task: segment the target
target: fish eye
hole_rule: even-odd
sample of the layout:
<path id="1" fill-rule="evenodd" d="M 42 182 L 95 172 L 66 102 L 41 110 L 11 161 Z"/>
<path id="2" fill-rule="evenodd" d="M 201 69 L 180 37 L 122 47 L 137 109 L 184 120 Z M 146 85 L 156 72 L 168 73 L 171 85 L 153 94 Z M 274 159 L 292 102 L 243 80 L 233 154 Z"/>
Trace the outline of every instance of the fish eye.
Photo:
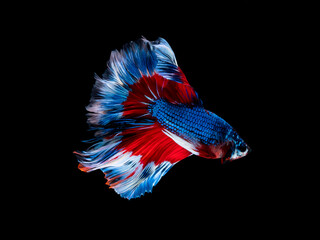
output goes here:
<path id="1" fill-rule="evenodd" d="M 241 152 L 245 152 L 246 150 L 246 145 L 243 143 L 242 143 L 236 148 Z"/>

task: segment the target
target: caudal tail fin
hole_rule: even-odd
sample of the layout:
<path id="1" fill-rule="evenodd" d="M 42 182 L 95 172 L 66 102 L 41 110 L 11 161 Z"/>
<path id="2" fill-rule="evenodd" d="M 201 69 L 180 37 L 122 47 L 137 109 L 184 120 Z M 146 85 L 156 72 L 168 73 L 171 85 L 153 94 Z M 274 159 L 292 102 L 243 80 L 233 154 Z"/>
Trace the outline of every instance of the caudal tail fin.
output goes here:
<path id="1" fill-rule="evenodd" d="M 163 38 L 151 43 L 145 39 L 141 39 L 136 42 L 132 42 L 124 46 L 122 50 L 112 52 L 108 64 L 108 68 L 101 78 L 95 75 L 96 82 L 93 89 L 91 101 L 88 107 L 88 124 L 96 131 L 97 143 L 86 151 L 75 153 L 79 161 L 79 169 L 87 172 L 99 169 L 105 173 L 107 184 L 123 197 L 128 199 L 138 197 L 145 192 L 150 192 L 160 179 L 174 164 L 192 154 L 170 138 L 164 129 L 151 114 L 150 108 L 157 100 L 162 99 L 172 103 L 199 104 L 200 101 L 196 93 L 187 81 L 183 73 L 178 66 L 172 49 Z"/>

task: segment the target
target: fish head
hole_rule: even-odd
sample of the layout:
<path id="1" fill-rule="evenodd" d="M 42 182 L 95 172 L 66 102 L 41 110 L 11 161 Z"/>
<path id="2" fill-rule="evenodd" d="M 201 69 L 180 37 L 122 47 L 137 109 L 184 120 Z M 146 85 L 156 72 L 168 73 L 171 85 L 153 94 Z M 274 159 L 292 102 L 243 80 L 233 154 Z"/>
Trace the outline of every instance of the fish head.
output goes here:
<path id="1" fill-rule="evenodd" d="M 247 155 L 251 150 L 250 148 L 238 134 L 234 130 L 229 136 L 227 140 L 228 144 L 226 144 L 225 153 L 224 157 L 221 159 L 226 160 L 235 160 L 243 157 Z"/>

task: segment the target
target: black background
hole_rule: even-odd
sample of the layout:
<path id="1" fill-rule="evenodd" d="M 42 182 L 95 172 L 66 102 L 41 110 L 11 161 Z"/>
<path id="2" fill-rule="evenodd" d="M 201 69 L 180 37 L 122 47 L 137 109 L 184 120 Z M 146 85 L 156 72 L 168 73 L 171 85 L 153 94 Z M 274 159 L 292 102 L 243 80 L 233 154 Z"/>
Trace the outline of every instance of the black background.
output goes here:
<path id="1" fill-rule="evenodd" d="M 227 4 L 223 6 L 207 5 L 182 7 L 167 5 L 160 7 L 145 6 L 139 10 L 115 6 L 104 9 L 97 6 L 88 8 L 84 6 L 65 9 L 62 34 L 57 40 L 62 43 L 61 52 L 66 74 L 58 80 L 63 89 L 66 111 L 64 115 L 67 149 L 64 160 L 69 161 L 70 181 L 67 192 L 70 214 L 84 222 L 93 220 L 97 216 L 102 218 L 109 227 L 115 227 L 127 221 L 126 227 L 135 225 L 134 221 L 144 224 L 156 225 L 161 224 L 172 228 L 182 222 L 187 222 L 191 225 L 198 223 L 208 230 L 212 229 L 226 234 L 229 230 L 221 230 L 221 226 L 241 231 L 252 235 L 252 229 L 258 230 L 260 234 L 269 234 L 270 230 L 279 228 L 280 223 L 270 223 L 266 229 L 267 218 L 277 216 L 278 220 L 282 215 L 279 183 L 277 179 L 277 157 L 270 155 L 270 146 L 268 140 L 270 129 L 268 121 L 272 121 L 270 106 L 273 96 L 277 94 L 272 85 L 281 78 L 273 73 L 278 67 L 278 61 L 273 61 L 278 43 L 278 29 L 272 14 L 267 6 L 255 5 L 248 1 L 242 1 L 235 4 Z M 221 164 L 219 160 L 211 160 L 193 156 L 186 158 L 171 169 L 154 188 L 152 193 L 147 193 L 140 198 L 129 200 L 122 198 L 106 185 L 102 172 L 83 173 L 77 169 L 77 162 L 72 152 L 76 150 L 83 150 L 90 145 L 80 142 L 93 136 L 87 129 L 85 107 L 89 102 L 92 87 L 94 83 L 93 73 L 100 75 L 104 72 L 111 50 L 121 49 L 122 45 L 143 36 L 151 41 L 161 37 L 168 41 L 175 53 L 179 65 L 185 74 L 190 84 L 196 90 L 203 101 L 205 108 L 212 111 L 223 118 L 232 125 L 252 149 L 251 153 L 245 157 L 231 163 Z"/>

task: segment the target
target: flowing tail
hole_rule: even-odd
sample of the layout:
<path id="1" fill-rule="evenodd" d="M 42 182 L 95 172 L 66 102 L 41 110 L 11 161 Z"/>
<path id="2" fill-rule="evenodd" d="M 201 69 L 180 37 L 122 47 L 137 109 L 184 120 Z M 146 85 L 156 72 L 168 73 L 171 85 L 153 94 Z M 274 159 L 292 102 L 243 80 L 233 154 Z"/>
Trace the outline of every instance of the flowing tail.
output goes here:
<path id="1" fill-rule="evenodd" d="M 152 43 L 144 38 L 126 45 L 119 51 L 115 50 L 111 54 L 107 69 L 101 78 L 95 75 L 96 82 L 94 86 L 90 103 L 87 109 L 89 126 L 94 129 L 97 142 L 86 151 L 80 152 L 75 152 L 79 162 L 79 169 L 86 172 L 93 171 L 99 169 L 104 172 L 108 185 L 123 197 L 129 199 L 138 197 L 147 192 L 151 192 L 152 188 L 156 185 L 164 174 L 176 163 L 194 153 L 191 144 L 184 140 L 176 141 L 178 137 L 163 127 L 152 114 L 154 106 L 160 101 L 166 101 L 173 104 L 181 104 L 194 105 L 201 104 L 197 94 L 189 84 L 178 65 L 174 54 L 170 46 L 165 40 L 160 38 Z"/>

